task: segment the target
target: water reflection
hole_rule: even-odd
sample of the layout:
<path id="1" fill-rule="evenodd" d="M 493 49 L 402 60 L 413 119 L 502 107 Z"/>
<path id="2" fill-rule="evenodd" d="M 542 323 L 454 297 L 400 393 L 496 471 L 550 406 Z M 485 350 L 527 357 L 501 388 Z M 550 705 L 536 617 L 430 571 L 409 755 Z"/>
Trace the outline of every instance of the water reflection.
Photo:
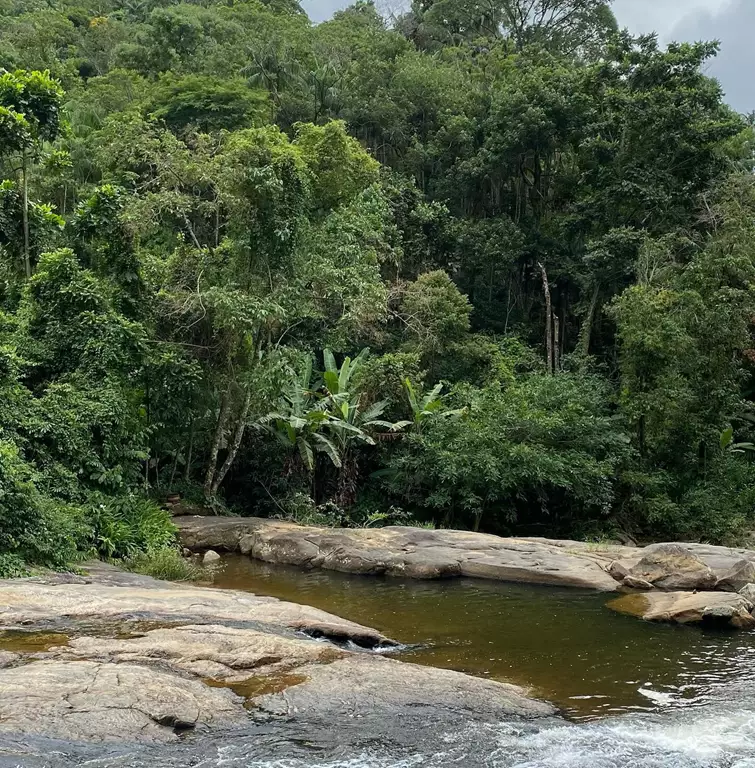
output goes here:
<path id="1" fill-rule="evenodd" d="M 214 586 L 242 589 L 315 606 L 378 629 L 413 648 L 400 654 L 405 661 L 454 669 L 489 678 L 511 681 L 530 687 L 534 694 L 554 702 L 572 719 L 589 719 L 628 712 L 649 712 L 676 707 L 699 706 L 716 698 L 724 687 L 755 682 L 755 633 L 729 633 L 685 627 L 647 624 L 605 609 L 605 596 L 573 590 L 505 584 L 475 580 L 424 582 L 354 576 L 319 570 L 309 571 L 265 564 L 239 556 L 229 556 L 215 573 Z"/>

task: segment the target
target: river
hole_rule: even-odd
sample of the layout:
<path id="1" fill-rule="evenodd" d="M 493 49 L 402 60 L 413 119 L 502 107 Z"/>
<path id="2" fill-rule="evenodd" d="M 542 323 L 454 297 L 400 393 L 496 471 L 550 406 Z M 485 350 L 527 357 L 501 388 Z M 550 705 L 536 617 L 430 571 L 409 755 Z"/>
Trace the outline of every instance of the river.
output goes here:
<path id="1" fill-rule="evenodd" d="M 214 572 L 214 586 L 246 590 L 312 605 L 377 628 L 405 644 L 394 656 L 401 660 L 456 669 L 476 675 L 515 682 L 558 705 L 564 717 L 533 721 L 471 720 L 438 708 L 410 713 L 390 721 L 368 715 L 359 719 L 288 719 L 250 724 L 230 732 L 189 734 L 171 746 L 122 747 L 115 744 L 75 744 L 34 737 L 0 743 L 0 768 L 145 768 L 462 768 L 755 768 L 755 633 L 716 632 L 687 627 L 648 624 L 605 609 L 606 596 L 586 592 L 468 580 L 424 582 L 365 577 L 268 565 L 237 556 L 227 556 Z"/>
<path id="2" fill-rule="evenodd" d="M 731 633 L 668 625 L 648 624 L 605 609 L 606 596 L 586 592 L 472 580 L 429 582 L 365 577 L 271 565 L 231 555 L 215 573 L 215 586 L 247 590 L 312 605 L 377 628 L 406 645 L 395 656 L 406 661 L 451 668 L 481 676 L 515 682 L 559 706 L 567 722 L 466 724 L 428 723 L 426 736 L 374 742 L 342 731 L 339 724 L 301 725 L 283 741 L 273 734 L 265 744 L 226 743 L 217 765 L 251 768 L 483 768 L 755 768 L 755 633 Z"/>
<path id="3" fill-rule="evenodd" d="M 554 702 L 571 721 L 592 720 L 624 713 L 653 712 L 702 706 L 727 695 L 734 685 L 755 688 L 755 632 L 739 633 L 648 623 L 606 609 L 607 596 L 585 591 L 467 579 L 424 581 L 359 576 L 265 564 L 242 556 L 227 556 L 214 576 L 214 586 L 247 590 L 313 606 L 378 629 L 406 646 L 395 656 L 401 660 L 449 668 L 492 679 L 513 682 L 529 688 L 534 695 Z"/>

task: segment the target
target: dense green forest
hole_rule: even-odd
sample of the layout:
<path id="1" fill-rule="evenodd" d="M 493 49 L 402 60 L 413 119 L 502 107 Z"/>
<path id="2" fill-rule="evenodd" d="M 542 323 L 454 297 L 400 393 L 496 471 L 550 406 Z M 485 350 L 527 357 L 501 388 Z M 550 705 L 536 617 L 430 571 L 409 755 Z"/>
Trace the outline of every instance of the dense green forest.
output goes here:
<path id="1" fill-rule="evenodd" d="M 529 535 L 675 537 L 731 542 L 755 524 L 754 438 L 755 191 L 752 123 L 726 106 L 719 85 L 704 74 L 715 43 L 659 45 L 654 37 L 633 38 L 619 28 L 606 0 L 420 0 L 388 24 L 371 4 L 362 2 L 314 26 L 294 0 L 0 0 L 0 485 L 0 572 L 23 572 L 24 563 L 61 567 L 90 553 L 121 558 L 171 545 L 173 529 L 160 504 L 171 493 L 224 512 L 277 516 L 329 525 L 423 524 Z"/>

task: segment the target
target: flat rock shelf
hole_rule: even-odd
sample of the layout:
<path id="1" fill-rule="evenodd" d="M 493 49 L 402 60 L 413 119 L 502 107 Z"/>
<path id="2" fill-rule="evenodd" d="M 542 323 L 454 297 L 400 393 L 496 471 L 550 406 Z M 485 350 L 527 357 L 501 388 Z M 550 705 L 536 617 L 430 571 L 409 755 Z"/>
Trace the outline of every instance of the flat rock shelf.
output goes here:
<path id="1" fill-rule="evenodd" d="M 292 722 L 310 717 L 341 718 L 418 718 L 423 709 L 469 718 L 538 718 L 556 713 L 551 705 L 532 699 L 518 686 L 394 660 L 369 651 L 396 646 L 379 632 L 315 608 L 242 592 L 173 584 L 120 572 L 98 563 L 86 576 L 64 575 L 0 581 L 0 756 L 3 738 L 43 737 L 73 741 L 148 744 L 177 742 L 189 733 L 222 731 L 246 726 L 250 719 L 263 723 L 283 717 Z"/>
<path id="2" fill-rule="evenodd" d="M 463 576 L 500 581 L 588 589 L 604 592 L 638 592 L 650 595 L 647 601 L 617 601 L 609 607 L 647 619 L 687 623 L 707 623 L 743 628 L 755 626 L 752 580 L 755 576 L 755 551 L 690 543 L 668 543 L 639 548 L 608 544 L 534 538 L 507 538 L 464 531 L 393 527 L 377 529 L 329 529 L 269 519 L 197 516 L 176 518 L 182 545 L 195 552 L 209 549 L 240 553 L 261 561 L 367 575 L 381 575 L 421 579 L 437 579 Z M 661 600 L 663 608 L 651 608 Z"/>

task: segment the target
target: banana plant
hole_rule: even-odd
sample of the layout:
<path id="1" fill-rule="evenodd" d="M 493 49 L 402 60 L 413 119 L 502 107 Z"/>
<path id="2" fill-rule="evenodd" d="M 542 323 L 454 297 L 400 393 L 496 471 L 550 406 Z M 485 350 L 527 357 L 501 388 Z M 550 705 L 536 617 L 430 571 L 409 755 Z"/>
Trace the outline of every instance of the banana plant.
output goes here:
<path id="1" fill-rule="evenodd" d="M 369 349 L 364 347 L 353 361 L 350 357 L 346 357 L 340 367 L 336 363 L 335 358 L 331 350 L 327 349 L 323 351 L 325 370 L 322 375 L 324 385 L 331 397 L 350 391 L 353 377 L 369 356 Z"/>
<path id="2" fill-rule="evenodd" d="M 315 467 L 315 454 L 319 452 L 324 453 L 336 467 L 341 467 L 341 459 L 338 450 L 332 441 L 325 433 L 326 427 L 332 420 L 326 401 L 318 400 L 311 387 L 312 371 L 312 360 L 308 359 L 302 372 L 282 395 L 276 411 L 269 413 L 258 420 L 257 426 L 273 435 L 285 446 L 298 451 L 304 465 L 311 473 Z"/>
<path id="3" fill-rule="evenodd" d="M 466 408 L 458 409 L 445 409 L 441 393 L 444 386 L 439 383 L 429 390 L 423 393 L 416 391 L 409 378 L 405 378 L 404 385 L 412 414 L 414 427 L 419 431 L 424 423 L 433 418 L 442 418 L 457 419 L 462 417 L 466 412 Z"/>
<path id="4" fill-rule="evenodd" d="M 742 454 L 746 452 L 755 452 L 755 445 L 751 442 L 746 442 L 734 443 L 733 438 L 734 432 L 731 426 L 721 433 L 720 440 L 720 446 L 722 450 L 727 450 L 732 453 Z"/>
<path id="5" fill-rule="evenodd" d="M 338 367 L 331 350 L 324 350 L 325 370 L 322 377 L 330 419 L 327 426 L 342 460 L 338 480 L 337 503 L 346 509 L 355 502 L 359 472 L 359 458 L 355 448 L 360 445 L 375 445 L 375 439 L 371 433 L 380 430 L 396 433 L 411 425 L 409 421 L 392 422 L 381 418 L 389 404 L 389 400 L 382 400 L 362 408 L 363 395 L 358 390 L 353 378 L 368 356 L 370 350 L 364 348 L 354 360 L 348 357 Z"/>
<path id="6" fill-rule="evenodd" d="M 350 442 L 354 441 L 374 445 L 375 441 L 368 432 L 377 427 L 393 432 L 397 432 L 410 425 L 409 421 L 390 422 L 381 418 L 389 404 L 389 400 L 381 400 L 363 409 L 361 404 L 362 394 L 357 391 L 353 381 L 354 375 L 366 360 L 369 354 L 369 349 L 365 348 L 353 359 L 346 357 L 340 367 L 336 364 L 335 357 L 329 349 L 324 350 L 323 356 L 326 370 L 322 374 L 329 411 L 332 417 L 329 427 L 337 437 L 339 445 L 343 450 L 347 450 Z"/>

